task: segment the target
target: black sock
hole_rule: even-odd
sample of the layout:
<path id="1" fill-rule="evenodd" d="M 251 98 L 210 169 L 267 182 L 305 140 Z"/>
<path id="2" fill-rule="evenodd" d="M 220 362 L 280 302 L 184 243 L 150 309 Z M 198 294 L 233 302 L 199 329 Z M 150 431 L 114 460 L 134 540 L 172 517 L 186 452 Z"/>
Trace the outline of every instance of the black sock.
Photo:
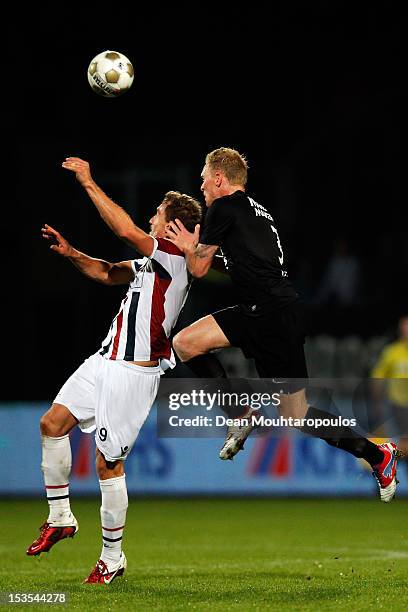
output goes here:
<path id="1" fill-rule="evenodd" d="M 211 378 L 220 379 L 218 385 L 219 390 L 225 393 L 229 393 L 233 392 L 238 394 L 250 391 L 248 383 L 243 379 L 234 379 L 234 384 L 232 389 L 231 382 L 227 377 L 224 367 L 214 354 L 208 353 L 209 354 L 199 355 L 185 362 L 184 362 L 198 378 Z M 230 418 L 236 419 L 241 417 L 248 411 L 248 406 L 244 406 L 234 403 L 233 399 L 229 405 L 220 406 L 224 413 Z"/>
<path id="2" fill-rule="evenodd" d="M 188 366 L 197 377 L 202 378 L 228 378 L 224 368 L 221 363 L 215 355 L 211 353 L 195 356 L 184 363 Z"/>
<path id="3" fill-rule="evenodd" d="M 337 427 L 329 426 L 311 427 L 307 426 L 301 428 L 302 432 L 324 440 L 330 445 L 346 451 L 359 458 L 363 458 L 373 466 L 382 462 L 383 458 L 383 452 L 378 449 L 377 445 L 362 437 L 357 434 L 347 426 Z M 305 418 L 320 419 L 333 419 L 334 415 L 310 406 L 306 414 Z"/>

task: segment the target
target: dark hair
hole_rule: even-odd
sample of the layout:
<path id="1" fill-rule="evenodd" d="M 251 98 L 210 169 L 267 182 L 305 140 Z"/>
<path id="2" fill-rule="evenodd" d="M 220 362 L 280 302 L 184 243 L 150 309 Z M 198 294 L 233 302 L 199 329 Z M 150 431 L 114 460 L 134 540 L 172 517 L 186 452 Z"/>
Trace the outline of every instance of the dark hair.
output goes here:
<path id="1" fill-rule="evenodd" d="M 169 222 L 178 219 L 182 222 L 188 231 L 193 232 L 196 225 L 201 223 L 202 212 L 202 208 L 200 203 L 189 195 L 183 194 L 177 191 L 170 191 L 165 194 L 163 202 L 169 203 L 168 204 L 165 210 L 166 214 L 166 220 Z"/>

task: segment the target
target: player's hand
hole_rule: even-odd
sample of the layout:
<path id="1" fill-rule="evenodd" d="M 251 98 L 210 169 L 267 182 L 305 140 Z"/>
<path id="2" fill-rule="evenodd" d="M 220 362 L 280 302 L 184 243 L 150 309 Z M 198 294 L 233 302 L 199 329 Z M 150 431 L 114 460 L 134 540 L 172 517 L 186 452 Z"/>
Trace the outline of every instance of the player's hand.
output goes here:
<path id="1" fill-rule="evenodd" d="M 195 227 L 194 234 L 188 231 L 179 219 L 175 219 L 174 221 L 170 221 L 165 227 L 165 234 L 167 239 L 173 243 L 184 253 L 193 252 L 195 249 L 199 241 L 200 226 L 198 223 Z"/>
<path id="2" fill-rule="evenodd" d="M 90 166 L 88 162 L 77 157 L 67 157 L 65 161 L 62 163 L 62 167 L 75 173 L 77 179 L 82 186 L 86 187 L 86 185 L 92 182 L 92 178 L 90 170 Z"/>
<path id="3" fill-rule="evenodd" d="M 45 223 L 41 230 L 43 238 L 44 238 L 52 242 L 50 249 L 55 251 L 64 257 L 70 257 L 73 253 L 73 248 L 66 239 L 64 239 L 62 235 L 50 226 Z"/>

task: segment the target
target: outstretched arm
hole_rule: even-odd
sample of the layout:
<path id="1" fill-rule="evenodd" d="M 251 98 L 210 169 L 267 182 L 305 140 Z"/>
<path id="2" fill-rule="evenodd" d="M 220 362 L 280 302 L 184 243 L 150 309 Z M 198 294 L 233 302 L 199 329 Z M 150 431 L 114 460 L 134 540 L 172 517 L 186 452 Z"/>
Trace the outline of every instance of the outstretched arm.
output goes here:
<path id="1" fill-rule="evenodd" d="M 174 243 L 185 255 L 189 271 L 194 277 L 199 278 L 204 277 L 208 272 L 212 264 L 215 254 L 219 247 L 215 245 L 206 245 L 198 243 L 199 237 L 200 226 L 196 225 L 194 233 L 189 232 L 180 220 L 177 219 L 168 223 L 165 230 L 167 239 Z"/>
<path id="2" fill-rule="evenodd" d="M 149 256 L 152 254 L 154 246 L 154 239 L 140 228 L 136 226 L 131 218 L 125 211 L 125 210 L 111 200 L 94 181 L 91 175 L 89 163 L 77 157 L 69 157 L 62 163 L 62 167 L 75 173 L 77 179 L 86 191 L 97 209 L 103 220 L 114 233 L 121 239 L 136 249 L 142 255 Z"/>
<path id="3" fill-rule="evenodd" d="M 114 285 L 127 284 L 133 279 L 134 275 L 130 261 L 126 261 L 113 264 L 100 259 L 93 258 L 77 250 L 57 231 L 50 226 L 45 224 L 41 231 L 44 238 L 52 242 L 50 248 L 62 256 L 68 259 L 86 276 L 91 279 L 106 285 Z"/>

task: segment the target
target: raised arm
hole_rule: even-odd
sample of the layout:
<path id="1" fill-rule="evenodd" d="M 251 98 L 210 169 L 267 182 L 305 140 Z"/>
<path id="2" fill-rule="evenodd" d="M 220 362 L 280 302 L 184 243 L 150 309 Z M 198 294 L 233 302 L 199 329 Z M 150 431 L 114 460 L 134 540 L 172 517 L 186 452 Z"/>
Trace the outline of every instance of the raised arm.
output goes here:
<path id="1" fill-rule="evenodd" d="M 52 243 L 50 248 L 62 256 L 70 260 L 85 276 L 105 285 L 114 285 L 127 284 L 134 278 L 134 273 L 130 261 L 126 261 L 117 263 L 112 263 L 99 259 L 93 258 L 77 250 L 57 231 L 50 226 L 45 224 L 41 231 L 44 238 Z"/>
<path id="2" fill-rule="evenodd" d="M 62 167 L 75 173 L 77 179 L 86 191 L 94 204 L 103 220 L 114 233 L 121 239 L 136 249 L 142 255 L 149 256 L 152 254 L 154 246 L 154 238 L 135 225 L 125 210 L 111 200 L 94 181 L 91 175 L 89 163 L 77 157 L 69 157 L 62 163 Z"/>
<path id="3" fill-rule="evenodd" d="M 212 264 L 215 254 L 219 247 L 215 245 L 207 245 L 198 243 L 199 237 L 200 226 L 196 225 L 194 233 L 189 232 L 180 220 L 177 219 L 168 223 L 165 230 L 167 239 L 172 242 L 185 254 L 188 270 L 194 277 L 199 278 L 204 277 L 208 272 Z"/>

